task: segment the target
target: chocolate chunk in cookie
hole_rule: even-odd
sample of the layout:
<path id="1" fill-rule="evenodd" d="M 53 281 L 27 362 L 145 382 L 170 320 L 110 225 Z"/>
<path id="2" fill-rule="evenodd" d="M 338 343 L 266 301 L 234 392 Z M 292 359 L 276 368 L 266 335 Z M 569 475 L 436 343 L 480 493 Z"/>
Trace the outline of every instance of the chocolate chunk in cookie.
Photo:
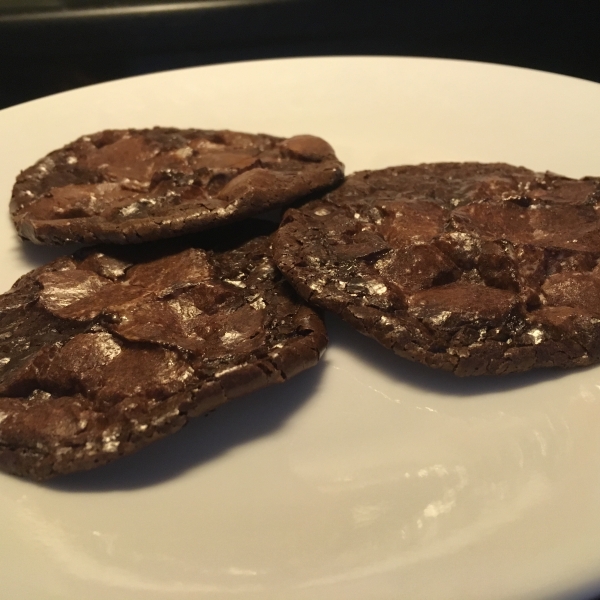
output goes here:
<path id="1" fill-rule="evenodd" d="M 286 139 L 265 135 L 255 135 L 225 131 L 186 130 L 155 128 L 140 130 L 110 130 L 83 137 L 50 154 L 20 174 L 14 187 L 10 207 L 16 228 L 22 238 L 44 244 L 85 243 L 112 243 L 127 244 L 172 237 L 205 229 L 258 214 L 332 187 L 343 179 L 343 166 L 328 143 L 314 136 L 302 135 Z"/>
<path id="2" fill-rule="evenodd" d="M 248 239 L 244 232 L 228 230 L 215 233 L 222 245 L 202 248 L 166 242 L 108 249 L 93 248 L 58 259 L 23 276 L 10 291 L 0 296 L 0 470 L 39 480 L 104 464 L 181 428 L 192 417 L 207 412 L 235 397 L 284 380 L 317 363 L 327 341 L 323 322 L 298 297 L 276 269 L 270 255 L 270 236 L 264 235 Z"/>
<path id="3" fill-rule="evenodd" d="M 403 357 L 462 375 L 500 374 L 540 367 L 576 367 L 600 362 L 600 178 L 573 179 L 504 164 L 440 163 L 361 172 L 350 176 L 342 186 L 321 199 L 310 201 L 301 208 L 288 210 L 274 241 L 274 256 L 279 267 L 303 297 L 338 314 L 362 332 L 374 338 Z"/>

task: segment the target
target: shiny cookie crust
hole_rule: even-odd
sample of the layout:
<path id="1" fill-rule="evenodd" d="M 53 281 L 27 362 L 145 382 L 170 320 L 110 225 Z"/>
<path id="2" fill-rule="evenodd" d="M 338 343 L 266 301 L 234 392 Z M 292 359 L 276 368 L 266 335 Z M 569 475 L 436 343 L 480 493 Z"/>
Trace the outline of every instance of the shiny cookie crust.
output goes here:
<path id="1" fill-rule="evenodd" d="M 461 375 L 503 374 L 541 367 L 576 367 L 597 363 L 600 359 L 600 179 L 591 177 L 577 180 L 500 163 L 436 163 L 359 172 L 348 177 L 344 184 L 323 198 L 306 203 L 302 208 L 288 210 L 274 241 L 274 256 L 278 267 L 306 300 L 336 313 L 358 329 L 405 358 Z"/>
<path id="2" fill-rule="evenodd" d="M 343 167 L 326 141 L 312 135 L 299 135 L 287 139 L 261 134 L 249 134 L 236 132 L 156 127 L 152 129 L 108 130 L 82 137 L 45 157 L 19 175 L 13 189 L 10 208 L 14 224 L 21 238 L 40 244 L 93 243 L 131 244 L 183 235 L 239 220 L 292 203 L 313 193 L 325 191 L 343 180 Z"/>
<path id="3" fill-rule="evenodd" d="M 0 469 L 37 480 L 103 465 L 180 429 L 191 417 L 204 414 L 233 398 L 272 384 L 282 382 L 317 363 L 328 342 L 324 326 L 317 314 L 300 300 L 275 268 L 270 255 L 270 236 L 264 235 L 246 239 L 225 249 L 198 247 L 180 242 L 113 248 L 92 248 L 54 261 L 21 277 L 10 291 L 0 296 Z M 217 232 L 214 239 L 232 240 L 230 230 Z"/>

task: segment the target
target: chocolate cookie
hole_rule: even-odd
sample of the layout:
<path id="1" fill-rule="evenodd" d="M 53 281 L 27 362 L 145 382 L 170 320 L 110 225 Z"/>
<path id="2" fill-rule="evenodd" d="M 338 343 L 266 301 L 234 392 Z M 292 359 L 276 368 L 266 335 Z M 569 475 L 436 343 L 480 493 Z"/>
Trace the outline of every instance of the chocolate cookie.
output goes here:
<path id="1" fill-rule="evenodd" d="M 7 472 L 40 480 L 61 474 L 95 467 L 130 453 L 182 427 L 192 417 L 204 413 L 237 396 L 286 379 L 317 363 L 327 341 L 324 326 L 316 313 L 301 302 L 276 269 L 270 256 L 270 238 L 264 235 L 224 248 L 175 247 L 167 242 L 114 249 L 93 248 L 56 260 L 23 276 L 9 292 L 0 296 L 0 468 Z M 217 232 L 222 239 L 231 239 L 232 233 Z"/>
<path id="2" fill-rule="evenodd" d="M 331 194 L 287 212 L 274 241 L 274 257 L 281 270 L 305 299 L 331 310 L 401 356 L 462 375 L 499 374 L 550 366 L 569 367 L 589 365 L 600 361 L 600 178 L 575 180 L 550 173 L 538 173 L 504 164 L 443 163 L 399 167 L 356 173 Z"/>
<path id="3" fill-rule="evenodd" d="M 128 244 L 171 237 L 202 230 L 257 214 L 331 187 L 343 179 L 343 168 L 330 145 L 318 137 L 303 135 L 286 139 L 265 135 L 255 135 L 225 131 L 182 130 L 165 128 L 110 130 L 83 137 L 44 158 L 18 176 L 9 205 L 19 236 L 37 243 L 50 244 L 107 242 Z"/>

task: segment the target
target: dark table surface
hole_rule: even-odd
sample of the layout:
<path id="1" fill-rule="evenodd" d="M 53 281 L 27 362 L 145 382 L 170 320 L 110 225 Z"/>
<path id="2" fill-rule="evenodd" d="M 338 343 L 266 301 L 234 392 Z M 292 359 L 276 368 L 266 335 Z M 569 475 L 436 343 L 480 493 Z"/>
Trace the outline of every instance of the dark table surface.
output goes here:
<path id="1" fill-rule="evenodd" d="M 490 3 L 483 0 L 423 0 L 419 2 L 399 0 L 205 0 L 164 3 L 133 0 L 122 2 L 107 0 L 0 0 L 0 108 L 81 86 L 144 73 L 189 66 L 265 58 L 326 55 L 394 55 L 440 57 L 484 61 L 540 69 L 600 82 L 600 2 L 574 2 L 511 0 Z"/>
<path id="2" fill-rule="evenodd" d="M 600 2 L 576 2 L 505 0 L 501 3 L 476 0 L 419 0 L 199 0 L 188 2 L 157 3 L 127 0 L 0 0 L 0 108 L 56 92 L 132 75 L 180 67 L 241 60 L 293 56 L 361 54 L 445 57 L 484 61 L 529 67 L 600 81 L 600 37 L 598 33 Z"/>

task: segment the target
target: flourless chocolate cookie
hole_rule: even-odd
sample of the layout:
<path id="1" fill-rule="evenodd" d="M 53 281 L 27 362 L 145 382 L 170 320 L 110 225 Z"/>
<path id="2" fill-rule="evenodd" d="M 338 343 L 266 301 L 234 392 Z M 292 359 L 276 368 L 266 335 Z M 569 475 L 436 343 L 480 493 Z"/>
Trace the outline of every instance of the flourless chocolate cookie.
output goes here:
<path id="1" fill-rule="evenodd" d="M 14 187 L 10 207 L 19 236 L 37 243 L 51 244 L 78 243 L 135 243 L 171 237 L 202 230 L 257 214 L 331 187 L 343 179 L 343 168 L 330 145 L 322 139 L 308 135 L 295 136 L 289 139 L 224 131 L 183 130 L 162 128 L 139 130 L 110 130 L 83 137 L 50 154 L 20 174 Z"/>
<path id="2" fill-rule="evenodd" d="M 270 254 L 270 236 L 263 236 L 231 243 L 233 233 L 220 231 L 215 235 L 229 241 L 230 248 L 205 249 L 166 242 L 109 249 L 92 248 L 54 261 L 23 276 L 9 292 L 0 296 L 0 469 L 39 480 L 104 464 L 181 428 L 191 417 L 202 414 L 235 397 L 284 380 L 317 363 L 327 341 L 324 326 L 316 313 L 302 302 L 274 266 Z"/>
<path id="3" fill-rule="evenodd" d="M 276 263 L 304 298 L 332 311 L 401 356 L 462 375 L 499 374 L 550 366 L 571 367 L 593 364 L 600 360 L 600 178 L 576 180 L 503 164 L 443 163 L 399 167 L 356 173 L 331 194 L 287 212 L 273 245 Z"/>

